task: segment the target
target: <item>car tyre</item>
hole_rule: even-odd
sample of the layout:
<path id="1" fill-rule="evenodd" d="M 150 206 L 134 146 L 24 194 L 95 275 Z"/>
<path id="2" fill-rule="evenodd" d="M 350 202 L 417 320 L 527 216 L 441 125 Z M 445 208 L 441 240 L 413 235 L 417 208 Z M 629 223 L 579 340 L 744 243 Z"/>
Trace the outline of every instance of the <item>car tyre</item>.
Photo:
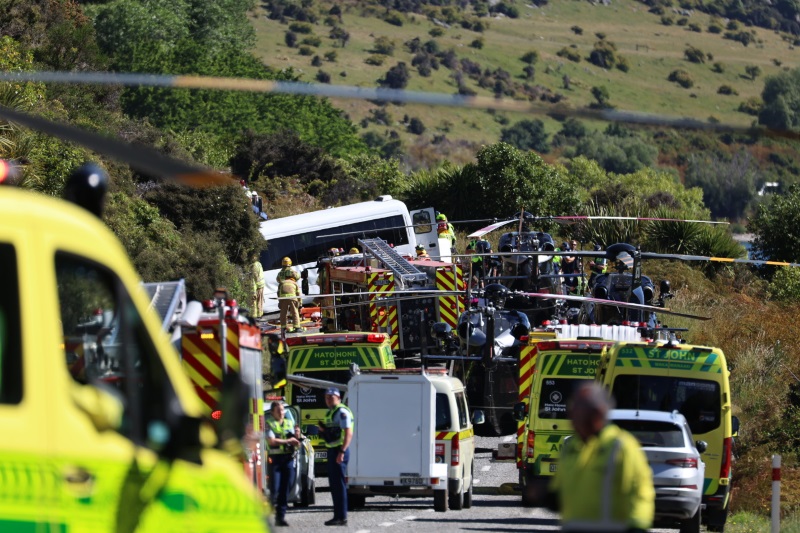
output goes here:
<path id="1" fill-rule="evenodd" d="M 471 470 L 471 474 L 470 483 L 468 488 L 464 494 L 463 501 L 463 508 L 468 509 L 472 507 L 474 475 L 474 464 Z"/>
<path id="2" fill-rule="evenodd" d="M 434 510 L 437 512 L 446 512 L 447 508 L 448 494 L 446 487 L 444 490 L 434 490 Z"/>
<path id="3" fill-rule="evenodd" d="M 724 529 L 728 514 L 728 508 L 723 509 L 717 509 L 707 510 L 705 517 L 708 531 L 722 533 Z"/>
<path id="4" fill-rule="evenodd" d="M 701 506 L 699 506 L 694 516 L 688 519 L 681 521 L 680 526 L 680 533 L 699 533 L 701 525 Z"/>

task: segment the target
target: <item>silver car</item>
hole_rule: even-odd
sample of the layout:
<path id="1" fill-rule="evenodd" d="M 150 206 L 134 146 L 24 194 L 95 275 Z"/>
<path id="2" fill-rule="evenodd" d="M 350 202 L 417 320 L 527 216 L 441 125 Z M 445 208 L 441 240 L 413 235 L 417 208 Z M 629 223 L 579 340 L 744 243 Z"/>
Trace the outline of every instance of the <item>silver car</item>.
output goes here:
<path id="1" fill-rule="evenodd" d="M 668 527 L 677 525 L 683 533 L 698 533 L 700 529 L 705 466 L 701 459 L 701 454 L 708 445 L 703 441 L 694 442 L 686 418 L 677 411 L 669 412 L 619 409 L 610 411 L 610 420 L 615 424 L 633 434 L 640 442 L 653 472 L 653 478 L 656 495 L 655 508 L 655 520 L 657 524 Z"/>

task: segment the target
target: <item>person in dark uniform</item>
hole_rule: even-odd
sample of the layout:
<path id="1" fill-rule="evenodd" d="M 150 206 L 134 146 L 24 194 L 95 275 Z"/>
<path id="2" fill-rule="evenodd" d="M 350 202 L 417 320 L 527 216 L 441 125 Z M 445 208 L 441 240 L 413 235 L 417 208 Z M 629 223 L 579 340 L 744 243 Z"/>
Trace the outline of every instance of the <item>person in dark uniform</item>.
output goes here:
<path id="1" fill-rule="evenodd" d="M 325 400 L 329 409 L 324 420 L 320 425 L 327 449 L 327 461 L 329 482 L 333 503 L 334 518 L 325 522 L 325 526 L 347 526 L 347 500 L 346 471 L 349 460 L 350 452 L 349 448 L 352 441 L 354 428 L 354 418 L 351 410 L 341 402 L 341 394 L 338 388 L 327 388 L 325 396 Z"/>
<path id="2" fill-rule="evenodd" d="M 299 446 L 300 429 L 293 420 L 285 416 L 285 407 L 279 402 L 275 401 L 271 404 L 270 415 L 266 420 L 267 428 L 267 439 L 269 458 L 269 472 L 270 492 L 273 506 L 276 511 L 276 526 L 288 526 L 285 517 L 288 505 L 288 496 L 295 482 L 296 464 L 296 451 Z"/>

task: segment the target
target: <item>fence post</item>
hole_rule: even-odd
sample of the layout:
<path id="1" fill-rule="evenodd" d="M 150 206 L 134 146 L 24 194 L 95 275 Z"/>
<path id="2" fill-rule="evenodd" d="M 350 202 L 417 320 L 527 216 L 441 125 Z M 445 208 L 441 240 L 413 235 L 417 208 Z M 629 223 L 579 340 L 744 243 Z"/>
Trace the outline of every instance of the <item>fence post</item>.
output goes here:
<path id="1" fill-rule="evenodd" d="M 779 455 L 772 455 L 772 493 L 771 516 L 771 533 L 779 533 L 780 527 L 780 504 L 781 456 Z"/>

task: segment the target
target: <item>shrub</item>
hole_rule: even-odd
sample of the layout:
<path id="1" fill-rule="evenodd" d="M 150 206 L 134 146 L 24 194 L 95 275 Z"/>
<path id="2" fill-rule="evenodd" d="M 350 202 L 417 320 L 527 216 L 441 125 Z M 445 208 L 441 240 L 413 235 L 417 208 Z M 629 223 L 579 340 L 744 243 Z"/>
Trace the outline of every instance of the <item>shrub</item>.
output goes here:
<path id="1" fill-rule="evenodd" d="M 725 71 L 724 64 L 720 62 L 715 62 L 712 67 L 712 71 L 716 73 L 724 73 Z"/>
<path id="2" fill-rule="evenodd" d="M 484 39 L 482 38 L 477 38 L 479 39 L 475 39 L 470 43 L 470 47 L 477 49 L 482 49 L 484 46 Z"/>
<path id="3" fill-rule="evenodd" d="M 616 68 L 623 72 L 628 72 L 630 69 L 630 64 L 629 60 L 625 57 L 621 56 L 617 56 L 617 61 Z"/>
<path id="4" fill-rule="evenodd" d="M 401 14 L 396 11 L 390 11 L 384 18 L 385 22 L 398 27 L 402 27 L 404 23 L 404 18 Z"/>
<path id="5" fill-rule="evenodd" d="M 660 20 L 662 25 L 669 26 L 673 25 L 674 23 L 674 18 L 670 16 L 662 16 Z"/>
<path id="6" fill-rule="evenodd" d="M 602 41 L 606 39 L 607 35 L 606 33 L 602 32 L 596 32 L 595 35 L 598 39 Z"/>
<path id="7" fill-rule="evenodd" d="M 763 103 L 761 99 L 757 97 L 751 97 L 746 100 L 740 103 L 737 111 L 742 112 L 752 116 L 758 116 L 763 108 Z"/>
<path id="8" fill-rule="evenodd" d="M 399 62 L 398 64 L 388 70 L 383 78 L 378 81 L 381 86 L 393 89 L 404 89 L 406 86 L 410 78 L 410 74 L 407 65 L 403 62 Z"/>
<path id="9" fill-rule="evenodd" d="M 739 42 L 745 46 L 745 47 L 749 45 L 755 38 L 752 33 L 746 31 L 742 31 L 736 32 L 729 31 L 724 33 L 724 38 L 727 39 Z"/>
<path id="10" fill-rule="evenodd" d="M 676 23 L 679 26 L 686 26 L 688 23 L 688 18 L 684 17 L 680 18 L 679 18 Z"/>
<path id="11" fill-rule="evenodd" d="M 440 27 L 434 27 L 429 31 L 429 35 L 435 38 L 444 35 L 444 29 Z"/>
<path id="12" fill-rule="evenodd" d="M 319 47 L 321 44 L 321 38 L 317 36 L 308 36 L 310 37 L 306 37 L 301 40 L 301 44 L 315 47 Z"/>
<path id="13" fill-rule="evenodd" d="M 738 95 L 738 92 L 732 87 L 728 85 L 722 85 L 718 88 L 717 92 L 718 94 L 727 95 Z"/>
<path id="14" fill-rule="evenodd" d="M 324 59 L 329 62 L 335 62 L 337 58 L 337 54 L 338 55 L 336 51 L 329 51 L 324 54 Z"/>
<path id="15" fill-rule="evenodd" d="M 322 60 L 319 55 L 315 55 L 312 59 L 311 64 L 312 66 L 317 67 L 318 67 L 322 65 Z"/>
<path id="16" fill-rule="evenodd" d="M 681 69 L 677 69 L 672 71 L 669 75 L 667 79 L 672 82 L 678 83 L 681 87 L 686 88 L 690 88 L 695 84 L 689 73 Z"/>
<path id="17" fill-rule="evenodd" d="M 577 63 L 581 61 L 581 57 L 580 53 L 576 50 L 568 47 L 565 47 L 558 51 L 556 55 L 560 57 L 563 57 L 569 60 Z"/>
<path id="18" fill-rule="evenodd" d="M 740 23 L 734 20 L 730 20 L 726 25 L 726 29 L 733 31 L 736 31 L 740 29 Z"/>
<path id="19" fill-rule="evenodd" d="M 616 46 L 612 41 L 601 40 L 596 42 L 593 49 L 588 58 L 591 63 L 603 68 L 613 68 L 616 64 L 618 60 Z"/>
<path id="20" fill-rule="evenodd" d="M 314 50 L 311 48 L 307 46 L 301 46 L 299 49 L 299 54 L 303 56 L 310 56 L 314 54 Z"/>
<path id="21" fill-rule="evenodd" d="M 539 55 L 538 51 L 530 51 L 526 53 L 521 57 L 521 61 L 530 65 L 535 64 L 539 59 Z"/>
<path id="22" fill-rule="evenodd" d="M 296 46 L 297 40 L 298 39 L 297 34 L 291 31 L 287 31 L 285 34 L 285 43 L 288 47 L 292 48 Z"/>
<path id="23" fill-rule="evenodd" d="M 687 26 L 689 30 L 694 32 L 701 33 L 702 29 L 700 25 L 696 23 L 691 23 Z"/>
<path id="24" fill-rule="evenodd" d="M 570 28 L 576 35 L 581 35 L 583 34 L 583 30 L 580 26 L 574 25 Z"/>
<path id="25" fill-rule="evenodd" d="M 704 63 L 706 58 L 705 53 L 701 50 L 692 46 L 685 49 L 684 54 L 685 58 L 689 61 L 695 63 Z"/>
<path id="26" fill-rule="evenodd" d="M 310 24 L 299 22 L 294 22 L 289 25 L 289 29 L 294 32 L 300 34 L 312 34 L 312 27 Z"/>
<path id="27" fill-rule="evenodd" d="M 365 63 L 369 65 L 376 66 L 382 66 L 386 59 L 386 56 L 378 54 L 372 54 L 365 59 Z"/>
<path id="28" fill-rule="evenodd" d="M 653 14 L 656 15 L 661 16 L 665 14 L 665 11 L 663 7 L 659 5 L 658 5 L 651 7 L 648 11 Z"/>
<path id="29" fill-rule="evenodd" d="M 410 119 L 407 128 L 408 132 L 417 135 L 421 135 L 426 129 L 422 121 L 418 117 L 414 117 Z"/>
<path id="30" fill-rule="evenodd" d="M 721 34 L 723 31 L 723 27 L 715 23 L 713 23 L 708 26 L 707 30 L 709 33 L 716 34 Z"/>
<path id="31" fill-rule="evenodd" d="M 330 83 L 331 79 L 331 75 L 323 70 L 319 70 L 316 75 L 316 80 L 320 83 Z"/>
<path id="32" fill-rule="evenodd" d="M 387 56 L 393 55 L 395 48 L 395 44 L 393 40 L 385 36 L 380 36 L 374 39 L 373 47 L 371 51 L 376 54 Z"/>

